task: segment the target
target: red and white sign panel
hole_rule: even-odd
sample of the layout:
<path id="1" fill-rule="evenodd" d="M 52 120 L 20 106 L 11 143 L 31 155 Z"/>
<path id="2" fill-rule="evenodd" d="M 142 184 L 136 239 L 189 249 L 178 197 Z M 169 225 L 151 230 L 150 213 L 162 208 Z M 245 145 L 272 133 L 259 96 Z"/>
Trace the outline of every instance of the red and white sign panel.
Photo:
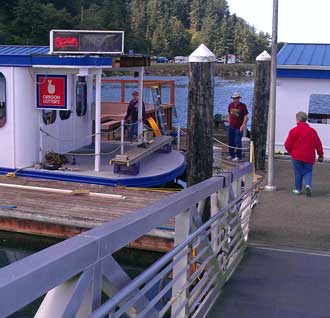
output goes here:
<path id="1" fill-rule="evenodd" d="M 37 109 L 55 109 L 66 110 L 68 109 L 67 104 L 67 75 L 37 75 Z"/>

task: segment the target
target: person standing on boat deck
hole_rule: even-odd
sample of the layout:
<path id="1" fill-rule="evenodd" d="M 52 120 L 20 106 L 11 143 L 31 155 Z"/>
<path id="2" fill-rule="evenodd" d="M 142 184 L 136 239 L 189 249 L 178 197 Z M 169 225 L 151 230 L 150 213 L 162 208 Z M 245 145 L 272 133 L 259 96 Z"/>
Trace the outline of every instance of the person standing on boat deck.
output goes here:
<path id="1" fill-rule="evenodd" d="M 248 113 L 247 106 L 243 103 L 240 102 L 241 97 L 239 93 L 234 93 L 231 97 L 233 100 L 233 102 L 229 104 L 228 109 L 228 123 L 229 121 L 228 130 L 229 156 L 225 159 L 235 162 L 242 160 L 242 150 L 238 148 L 242 148 L 242 141 L 241 141 L 243 134 L 245 128 L 248 120 Z"/>
<path id="2" fill-rule="evenodd" d="M 304 179 L 305 189 L 306 196 L 311 196 L 311 189 L 313 166 L 315 162 L 315 149 L 319 157 L 318 156 L 318 161 L 323 162 L 323 149 L 321 141 L 315 129 L 311 128 L 306 122 L 308 118 L 306 112 L 298 112 L 296 115 L 296 122 L 297 126 L 291 129 L 285 142 L 285 147 L 289 154 L 291 155 L 295 179 L 295 187 L 293 190 L 293 194 L 301 194 L 303 181 Z"/>
<path id="3" fill-rule="evenodd" d="M 138 91 L 133 91 L 132 96 L 132 100 L 129 102 L 126 115 L 124 119 L 125 121 L 129 121 L 130 124 L 128 137 L 130 141 L 133 141 L 135 135 L 137 138 L 138 130 L 138 105 L 139 95 Z M 147 122 L 146 121 L 146 116 L 145 105 L 143 101 L 142 103 L 142 113 L 143 123 Z"/>

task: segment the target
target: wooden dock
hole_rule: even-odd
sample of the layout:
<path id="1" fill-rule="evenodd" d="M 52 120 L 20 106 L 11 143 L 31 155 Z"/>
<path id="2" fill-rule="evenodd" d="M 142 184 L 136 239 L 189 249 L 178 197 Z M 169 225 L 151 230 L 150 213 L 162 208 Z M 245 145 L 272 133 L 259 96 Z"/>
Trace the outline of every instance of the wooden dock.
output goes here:
<path id="1" fill-rule="evenodd" d="M 18 177 L 12 179 L 1 175 L 0 180 L 0 230 L 52 237 L 63 239 L 73 236 L 106 222 L 127 216 L 136 210 L 150 205 L 163 198 L 170 195 L 174 191 L 139 189 L 133 189 L 121 187 L 113 187 L 97 185 Z M 142 237 L 130 245 L 130 247 L 165 252 L 172 246 L 172 237 L 171 224 L 166 224 L 163 229 L 155 230 L 147 236 Z M 21 186 L 21 188 L 12 188 L 13 185 Z"/>

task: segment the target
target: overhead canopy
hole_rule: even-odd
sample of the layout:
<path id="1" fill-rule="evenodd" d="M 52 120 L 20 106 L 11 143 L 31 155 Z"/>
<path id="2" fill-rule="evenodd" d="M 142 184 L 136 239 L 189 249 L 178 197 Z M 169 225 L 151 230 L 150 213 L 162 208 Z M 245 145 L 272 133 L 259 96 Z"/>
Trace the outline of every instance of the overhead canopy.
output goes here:
<path id="1" fill-rule="evenodd" d="M 32 67 L 35 66 L 62 66 L 66 67 L 70 66 L 75 67 L 93 67 L 112 68 L 112 57 L 90 56 L 65 56 L 49 55 L 49 46 L 14 46 L 0 45 L 0 66 Z"/>

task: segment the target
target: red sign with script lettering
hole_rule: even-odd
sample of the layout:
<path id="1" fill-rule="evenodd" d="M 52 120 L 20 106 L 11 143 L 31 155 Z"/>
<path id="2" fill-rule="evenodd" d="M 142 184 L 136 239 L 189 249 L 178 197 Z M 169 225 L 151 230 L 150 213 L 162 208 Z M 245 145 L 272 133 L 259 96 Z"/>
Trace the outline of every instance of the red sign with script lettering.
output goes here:
<path id="1" fill-rule="evenodd" d="M 67 75 L 37 75 L 37 108 L 45 109 L 43 108 L 52 109 L 67 109 Z"/>
<path id="2" fill-rule="evenodd" d="M 55 37 L 54 42 L 54 49 L 56 50 L 69 49 L 67 50 L 71 49 L 75 50 L 79 48 L 79 40 L 78 36 L 61 36 L 59 35 Z"/>

